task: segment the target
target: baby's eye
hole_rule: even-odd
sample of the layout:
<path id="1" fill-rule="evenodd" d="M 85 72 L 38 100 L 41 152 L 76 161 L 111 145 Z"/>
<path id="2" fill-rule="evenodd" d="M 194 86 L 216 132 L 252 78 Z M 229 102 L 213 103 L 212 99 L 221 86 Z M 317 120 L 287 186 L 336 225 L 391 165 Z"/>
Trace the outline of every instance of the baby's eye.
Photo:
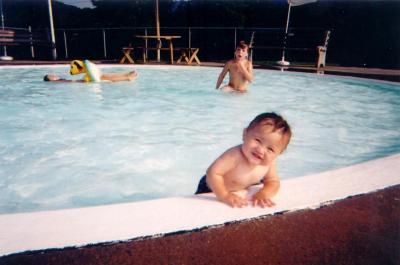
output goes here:
<path id="1" fill-rule="evenodd" d="M 269 147 L 268 150 L 270 152 L 275 153 L 275 150 L 273 148 Z"/>
<path id="2" fill-rule="evenodd" d="M 261 140 L 256 138 L 255 140 L 257 143 L 261 143 Z"/>

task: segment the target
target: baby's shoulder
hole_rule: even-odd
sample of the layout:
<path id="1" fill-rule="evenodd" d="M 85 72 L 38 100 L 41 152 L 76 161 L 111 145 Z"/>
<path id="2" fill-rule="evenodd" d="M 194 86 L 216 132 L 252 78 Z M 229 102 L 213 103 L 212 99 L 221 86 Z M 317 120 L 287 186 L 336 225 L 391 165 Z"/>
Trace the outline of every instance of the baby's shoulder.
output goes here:
<path id="1" fill-rule="evenodd" d="M 242 153 L 241 152 L 241 145 L 236 146 L 232 147 L 224 152 L 221 156 L 222 159 L 228 159 L 234 161 L 236 161 L 241 158 Z"/>

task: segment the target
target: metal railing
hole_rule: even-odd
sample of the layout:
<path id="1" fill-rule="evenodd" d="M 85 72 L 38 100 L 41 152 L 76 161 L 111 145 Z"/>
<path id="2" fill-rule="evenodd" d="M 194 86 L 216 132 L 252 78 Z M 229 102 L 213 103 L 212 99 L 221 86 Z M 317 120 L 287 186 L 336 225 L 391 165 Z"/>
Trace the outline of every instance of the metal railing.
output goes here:
<path id="1" fill-rule="evenodd" d="M 271 61 L 280 59 L 283 46 L 284 34 L 284 28 L 254 28 L 232 27 L 161 27 L 161 35 L 179 35 L 183 37 L 174 41 L 175 47 L 195 47 L 200 48 L 200 56 L 203 61 L 219 61 L 226 60 L 233 57 L 233 53 L 238 42 L 242 40 L 249 42 L 254 31 L 254 47 L 266 47 L 266 49 L 256 50 L 253 59 L 258 60 Z M 117 60 L 122 56 L 121 49 L 130 45 L 133 47 L 143 46 L 142 40 L 134 37 L 136 35 L 152 35 L 155 31 L 155 27 L 122 27 L 118 28 L 67 28 L 56 29 L 56 43 L 58 58 L 60 60 L 66 60 L 80 58 L 85 58 L 95 60 Z M 293 46 L 304 47 L 312 49 L 321 44 L 325 29 L 319 28 L 291 28 L 288 33 L 288 46 Z M 33 51 L 31 54 L 22 47 L 11 47 L 8 52 L 16 59 L 39 59 L 51 59 L 48 52 L 42 47 L 32 47 Z M 304 57 L 304 53 L 289 52 L 288 59 L 292 56 L 297 57 L 292 59 L 304 61 L 314 61 L 315 57 L 309 54 Z M 48 31 L 47 29 L 38 29 L 38 31 Z M 275 47 L 269 50 L 268 47 Z"/>

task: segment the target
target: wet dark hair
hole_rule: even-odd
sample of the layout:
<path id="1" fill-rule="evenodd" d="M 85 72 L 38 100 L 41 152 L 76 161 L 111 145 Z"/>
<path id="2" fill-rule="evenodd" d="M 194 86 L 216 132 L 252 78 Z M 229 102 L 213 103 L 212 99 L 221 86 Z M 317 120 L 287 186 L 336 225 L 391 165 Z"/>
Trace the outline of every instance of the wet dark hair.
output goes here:
<path id="1" fill-rule="evenodd" d="M 249 48 L 249 46 L 244 42 L 246 41 L 240 41 L 237 47 L 238 48 L 245 49 L 243 50 L 248 50 Z"/>
<path id="2" fill-rule="evenodd" d="M 280 131 L 282 134 L 283 147 L 282 151 L 284 151 L 289 143 L 292 135 L 292 132 L 290 127 L 286 120 L 281 116 L 273 112 L 267 112 L 269 113 L 264 113 L 260 114 L 257 116 L 252 120 L 247 128 L 247 130 L 252 129 L 260 125 L 269 125 L 273 127 L 273 131 Z"/>
<path id="3" fill-rule="evenodd" d="M 49 77 L 47 76 L 49 75 L 45 75 L 43 79 L 43 81 L 50 81 Z"/>

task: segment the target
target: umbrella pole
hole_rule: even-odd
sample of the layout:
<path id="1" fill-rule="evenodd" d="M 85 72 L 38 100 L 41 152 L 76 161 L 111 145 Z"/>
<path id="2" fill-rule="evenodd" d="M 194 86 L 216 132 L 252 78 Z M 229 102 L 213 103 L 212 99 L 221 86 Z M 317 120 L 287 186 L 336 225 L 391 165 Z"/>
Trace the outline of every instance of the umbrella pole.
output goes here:
<path id="1" fill-rule="evenodd" d="M 51 33 L 51 38 L 52 50 L 52 54 L 53 60 L 55 60 L 57 59 L 56 44 L 55 35 L 53 19 L 52 3 L 51 0 L 48 0 L 48 4 L 49 18 Z"/>
<path id="2" fill-rule="evenodd" d="M 290 17 L 291 4 L 289 3 L 287 18 L 285 30 L 284 40 L 283 47 L 282 56 L 281 61 L 278 61 L 277 64 L 284 66 L 286 66 L 290 64 L 289 62 L 285 61 L 285 52 L 288 34 L 288 29 Z"/>

